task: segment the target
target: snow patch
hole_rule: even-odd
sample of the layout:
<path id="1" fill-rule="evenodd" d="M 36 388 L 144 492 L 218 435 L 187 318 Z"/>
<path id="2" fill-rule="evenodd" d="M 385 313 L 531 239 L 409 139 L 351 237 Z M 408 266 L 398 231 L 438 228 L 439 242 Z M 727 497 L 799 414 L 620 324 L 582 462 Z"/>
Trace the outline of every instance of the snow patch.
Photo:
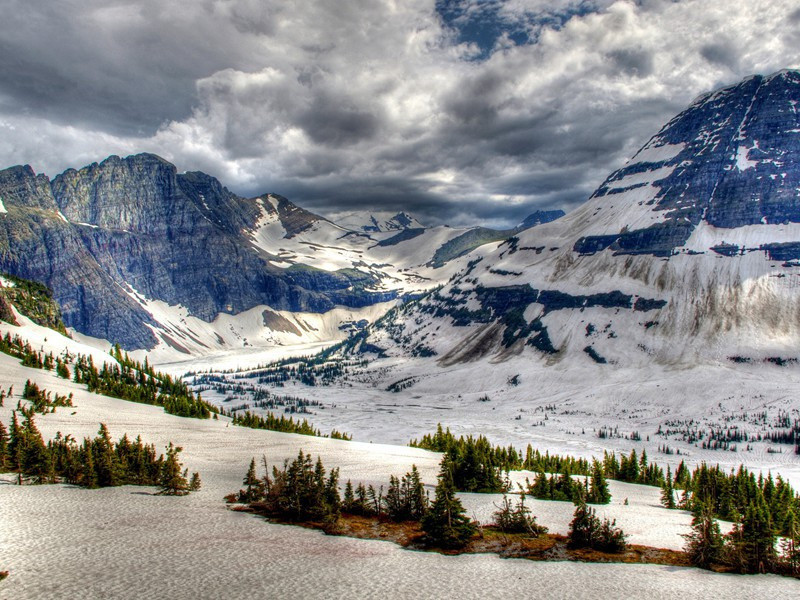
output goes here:
<path id="1" fill-rule="evenodd" d="M 656 140 L 639 151 L 629 162 L 629 164 L 644 163 L 658 163 L 670 161 L 678 156 L 685 148 L 687 144 L 661 144 L 660 140 Z"/>

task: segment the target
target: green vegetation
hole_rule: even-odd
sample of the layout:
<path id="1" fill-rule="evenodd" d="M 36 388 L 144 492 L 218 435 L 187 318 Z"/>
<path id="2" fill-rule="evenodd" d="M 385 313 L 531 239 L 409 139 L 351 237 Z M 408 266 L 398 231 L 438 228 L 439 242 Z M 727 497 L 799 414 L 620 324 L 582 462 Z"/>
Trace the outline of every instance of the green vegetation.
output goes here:
<path id="1" fill-rule="evenodd" d="M 456 488 L 454 478 L 455 467 L 446 454 L 442 461 L 434 498 L 428 511 L 421 519 L 421 525 L 431 545 L 449 549 L 455 549 L 463 547 L 477 531 L 477 526 L 466 516 L 466 512 L 456 494 Z"/>
<path id="2" fill-rule="evenodd" d="M 181 449 L 170 445 L 165 459 L 163 455 L 157 456 L 154 446 L 144 444 L 139 436 L 132 442 L 124 435 L 116 444 L 112 441 L 107 427 L 101 423 L 97 436 L 93 439 L 85 438 L 80 446 L 71 435 L 63 436 L 59 433 L 54 439 L 45 444 L 31 414 L 26 414 L 22 423 L 18 421 L 17 414 L 14 410 L 9 431 L 0 421 L 0 472 L 16 472 L 18 484 L 28 483 L 41 484 L 62 482 L 89 488 L 129 485 L 159 486 L 164 493 L 188 493 L 188 486 L 182 487 L 179 483 L 180 477 L 185 483 L 185 474 L 177 456 Z M 199 483 L 199 475 L 195 473 L 193 477 Z"/>
<path id="3" fill-rule="evenodd" d="M 340 513 L 364 516 L 392 522 L 418 522 L 425 535 L 426 544 L 434 547 L 451 549 L 463 547 L 477 531 L 477 525 L 469 519 L 456 495 L 452 477 L 452 465 L 444 458 L 434 500 L 430 502 L 422 483 L 416 466 L 402 477 L 391 476 L 388 491 L 360 484 L 355 488 L 350 480 L 345 486 L 344 498 L 340 498 L 338 486 L 339 470 L 334 469 L 328 474 L 320 458 L 314 463 L 311 456 L 301 450 L 295 460 L 284 462 L 283 467 L 273 466 L 270 474 L 266 458 L 262 459 L 265 471 L 262 478 L 257 477 L 255 458 L 251 461 L 239 492 L 228 496 L 227 501 L 245 503 L 257 512 L 291 522 L 300 521 L 322 523 L 326 531 L 336 531 Z M 526 523 L 536 523 L 523 506 L 522 513 Z"/>
<path id="4" fill-rule="evenodd" d="M 54 412 L 57 407 L 73 407 L 73 397 L 71 393 L 67 397 L 56 393 L 53 399 L 51 392 L 40 389 L 37 384 L 27 380 L 23 390 L 23 398 L 31 403 L 31 408 L 17 407 L 23 416 L 27 416 L 28 411 L 43 414 L 50 412 Z"/>
<path id="5" fill-rule="evenodd" d="M 526 490 L 528 494 L 537 499 L 563 501 L 569 501 L 576 504 L 588 502 L 594 504 L 606 504 L 610 502 L 611 498 L 603 469 L 599 461 L 592 461 L 591 477 L 585 477 L 582 484 L 573 478 L 568 468 L 561 474 L 548 476 L 544 471 L 540 471 L 532 484 L 526 480 Z"/>
<path id="6" fill-rule="evenodd" d="M 621 529 L 616 526 L 616 522 L 606 518 L 601 522 L 597 517 L 595 511 L 584 503 L 578 503 L 573 518 L 570 524 L 569 536 L 569 548 L 589 548 L 610 553 L 619 553 L 624 551 L 626 546 L 625 540 L 626 536 Z"/>
<path id="7" fill-rule="evenodd" d="M 242 413 L 237 411 L 232 414 L 232 424 L 253 429 L 261 429 L 282 432 L 322 437 L 320 432 L 304 419 L 295 421 L 292 417 L 276 417 L 269 412 L 263 417 L 259 415 L 246 411 Z"/>
<path id="8" fill-rule="evenodd" d="M 548 532 L 547 528 L 538 524 L 535 517 L 531 513 L 530 509 L 525 504 L 525 494 L 521 493 L 516 506 L 513 508 L 511 502 L 506 494 L 504 494 L 501 506 L 494 514 L 494 526 L 504 533 L 511 533 L 528 534 L 537 536 Z"/>
<path id="9" fill-rule="evenodd" d="M 79 356 L 75 359 L 73 381 L 87 385 L 89 391 L 112 397 L 139 403 L 162 406 L 167 413 L 179 416 L 205 419 L 218 412 L 217 408 L 202 400 L 200 396 L 193 393 L 184 382 L 155 371 L 147 362 L 141 363 L 133 360 L 116 345 L 112 353 L 119 365 L 110 365 L 106 363 L 98 370 L 91 357 Z"/>
<path id="10" fill-rule="evenodd" d="M 133 360 L 116 345 L 111 354 L 119 365 L 105 364 L 98 370 L 91 356 L 65 354 L 56 358 L 51 354 L 44 354 L 33 349 L 29 343 L 16 336 L 12 337 L 7 333 L 0 341 L 0 351 L 21 360 L 24 366 L 54 371 L 62 378 L 70 378 L 69 361 L 73 361 L 73 381 L 87 385 L 90 392 L 134 402 L 162 406 L 166 412 L 179 416 L 197 418 L 208 418 L 219 410 L 202 399 L 199 394 L 195 395 L 184 382 L 155 371 L 147 362 L 141 363 Z"/>
<path id="11" fill-rule="evenodd" d="M 263 416 L 246 411 L 234 411 L 228 414 L 223 410 L 221 414 L 232 417 L 232 424 L 253 429 L 260 429 L 320 437 L 329 437 L 333 439 L 352 440 L 352 436 L 334 429 L 330 435 L 324 435 L 306 420 L 296 420 L 292 417 L 286 417 L 282 415 L 277 417 L 270 413 Z"/>
<path id="12" fill-rule="evenodd" d="M 2 277 L 13 284 L 12 286 L 0 286 L 0 299 L 4 299 L 15 306 L 18 311 L 39 325 L 50 328 L 64 335 L 68 335 L 62 319 L 60 309 L 52 297 L 52 291 L 42 284 L 3 273 Z M 6 314 L 2 319 L 8 322 L 12 322 Z"/>

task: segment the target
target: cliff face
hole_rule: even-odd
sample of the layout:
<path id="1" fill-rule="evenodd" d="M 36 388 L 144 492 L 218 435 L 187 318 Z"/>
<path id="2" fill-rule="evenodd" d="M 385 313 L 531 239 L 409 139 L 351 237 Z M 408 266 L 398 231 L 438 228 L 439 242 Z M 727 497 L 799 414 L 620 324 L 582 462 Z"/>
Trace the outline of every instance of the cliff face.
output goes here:
<path id="1" fill-rule="evenodd" d="M 248 235 L 266 210 L 285 222 L 286 236 L 306 229 L 321 219 L 281 198 L 276 207 L 234 195 L 213 178 L 201 173 L 178 174 L 175 167 L 157 156 L 144 154 L 126 158 L 112 157 L 79 170 L 68 170 L 50 182 L 46 176 L 34 174 L 30 167 L 13 167 L 0 172 L 0 195 L 7 212 L 0 215 L 0 270 L 47 284 L 62 307 L 65 323 L 86 334 L 119 342 L 126 348 L 151 348 L 158 342 L 150 326 L 158 325 L 140 301 L 144 298 L 186 307 L 192 315 L 208 321 L 221 313 L 238 313 L 262 304 L 281 310 L 323 312 L 337 304 L 360 307 L 386 298 L 386 294 L 364 292 L 364 274 L 343 272 L 296 273 L 268 264 L 269 254 L 253 245 Z"/>
<path id="2" fill-rule="evenodd" d="M 639 194 L 643 203 L 659 216 L 658 222 L 647 227 L 619 228 L 603 234 L 583 237 L 575 245 L 576 251 L 589 254 L 608 247 L 619 253 L 669 256 L 675 248 L 683 246 L 697 226 L 702 222 L 717 228 L 732 229 L 750 225 L 800 223 L 800 169 L 796 168 L 800 161 L 800 72 L 786 71 L 768 77 L 754 76 L 734 86 L 700 97 L 686 110 L 673 119 L 623 168 L 610 175 L 591 198 L 613 202 L 615 196 L 623 202 L 626 195 Z"/>

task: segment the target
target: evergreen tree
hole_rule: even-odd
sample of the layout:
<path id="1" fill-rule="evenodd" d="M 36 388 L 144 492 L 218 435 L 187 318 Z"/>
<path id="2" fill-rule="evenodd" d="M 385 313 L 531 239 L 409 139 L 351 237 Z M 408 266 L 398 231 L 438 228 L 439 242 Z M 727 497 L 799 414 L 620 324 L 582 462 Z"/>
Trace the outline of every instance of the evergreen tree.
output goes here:
<path id="1" fill-rule="evenodd" d="M 599 520 L 596 516 L 594 509 L 588 507 L 586 503 L 582 502 L 577 505 L 570 526 L 568 535 L 569 539 L 568 545 L 572 548 L 577 548 L 592 547 L 596 540 L 600 524 Z"/>
<path id="2" fill-rule="evenodd" d="M 452 473 L 453 467 L 446 454 L 442 462 L 434 499 L 428 512 L 421 520 L 421 526 L 431 544 L 444 548 L 462 548 L 476 532 L 476 527 L 466 515 L 463 507 L 456 495 L 456 491 Z"/>
<path id="3" fill-rule="evenodd" d="M 264 494 L 263 483 L 258 477 L 256 471 L 255 459 L 254 456 L 251 460 L 248 470 L 243 480 L 243 484 L 246 488 L 240 491 L 239 497 L 239 501 L 243 503 L 249 503 L 258 501 L 262 499 Z"/>
<path id="4" fill-rule="evenodd" d="M 52 483 L 55 479 L 53 464 L 48 450 L 38 429 L 35 424 L 32 414 L 27 414 L 22 430 L 22 434 L 24 442 L 21 465 L 21 472 L 30 477 L 35 484 Z"/>
<path id="5" fill-rule="evenodd" d="M 4 424 L 0 420 L 0 474 L 8 471 L 10 465 L 9 448 L 9 437 L 8 432 Z"/>
<path id="6" fill-rule="evenodd" d="M 782 565 L 785 572 L 791 575 L 796 575 L 800 574 L 800 524 L 793 510 L 790 508 L 787 516 L 786 531 L 785 536 L 781 543 L 781 548 L 782 552 L 781 559 Z"/>
<path id="7" fill-rule="evenodd" d="M 182 465 L 178 459 L 178 455 L 182 448 L 174 446 L 171 442 L 167 448 L 166 458 L 162 464 L 159 482 L 159 494 L 166 495 L 184 495 L 188 493 L 188 483 L 181 469 Z"/>
<path id="8" fill-rule="evenodd" d="M 356 506 L 356 500 L 354 492 L 354 489 L 350 480 L 348 480 L 346 484 L 345 489 L 344 496 L 342 504 L 342 510 L 346 512 L 351 513 L 358 512 L 355 510 Z"/>
<path id="9" fill-rule="evenodd" d="M 764 573 L 772 571 L 776 560 L 775 543 L 775 536 L 770 515 L 763 495 L 759 492 L 754 503 L 749 504 L 742 522 L 742 538 L 744 545 L 744 551 L 746 567 L 746 571 L 750 573 Z"/>
<path id="10" fill-rule="evenodd" d="M 501 506 L 494 514 L 495 522 L 495 526 L 502 531 L 506 533 L 523 533 L 537 536 L 547 532 L 547 528 L 538 524 L 535 517 L 531 513 L 530 509 L 525 504 L 525 494 L 521 493 L 516 507 L 513 507 L 507 495 L 503 493 L 503 498 Z"/>
<path id="11" fill-rule="evenodd" d="M 198 472 L 194 472 L 189 483 L 188 490 L 191 492 L 199 491 L 201 489 L 202 483 Z"/>
<path id="12" fill-rule="evenodd" d="M 611 497 L 601 464 L 597 460 L 593 460 L 589 492 L 586 501 L 595 504 L 606 504 L 610 502 Z"/>
<path id="13" fill-rule="evenodd" d="M 692 522 L 692 528 L 691 533 L 684 535 L 686 540 L 685 549 L 693 565 L 702 568 L 710 568 L 711 564 L 720 560 L 723 543 L 723 539 L 717 522 L 714 517 L 713 511 L 708 504 L 701 504 L 695 512 Z"/>
<path id="14" fill-rule="evenodd" d="M 408 499 L 410 518 L 416 520 L 420 520 L 424 516 L 428 509 L 428 498 L 425 492 L 420 476 L 419 472 L 415 464 L 412 464 L 412 470 L 408 475 L 409 495 Z"/>
<path id="15" fill-rule="evenodd" d="M 672 482 L 672 478 L 670 469 L 668 466 L 667 474 L 662 487 L 661 498 L 661 502 L 664 507 L 668 509 L 675 509 L 676 507 Z"/>

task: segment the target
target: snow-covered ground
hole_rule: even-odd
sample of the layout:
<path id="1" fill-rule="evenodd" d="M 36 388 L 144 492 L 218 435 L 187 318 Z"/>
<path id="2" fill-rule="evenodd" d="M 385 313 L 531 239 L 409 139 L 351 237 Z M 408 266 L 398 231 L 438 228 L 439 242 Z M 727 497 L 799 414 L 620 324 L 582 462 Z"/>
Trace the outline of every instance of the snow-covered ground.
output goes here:
<path id="1" fill-rule="evenodd" d="M 400 444 L 434 431 L 439 422 L 458 435 L 486 435 L 494 444 L 512 444 L 523 451 L 529 443 L 540 450 L 589 458 L 602 457 L 604 449 L 627 453 L 646 450 L 651 461 L 674 468 L 682 461 L 693 467 L 703 461 L 732 469 L 742 464 L 753 470 L 778 474 L 800 488 L 800 456 L 795 454 L 793 445 L 758 441 L 731 443 L 729 450 L 703 449 L 702 441 L 688 442 L 676 430 L 707 431 L 736 427 L 754 437 L 787 428 L 775 425 L 780 414 L 798 419 L 797 395 L 800 390 L 800 372 L 795 366 L 707 364 L 690 368 L 654 364 L 648 368 L 615 368 L 572 360 L 550 366 L 524 355 L 498 363 L 488 359 L 433 369 L 425 359 L 384 359 L 362 370 L 353 369 L 346 379 L 333 385 L 311 387 L 292 381 L 281 387 L 266 387 L 277 395 L 299 397 L 320 402 L 322 407 L 310 407 L 311 414 L 301 415 L 325 432 L 335 429 L 351 433 L 356 440 Z M 202 393 L 206 399 L 227 407 L 241 405 L 248 395 L 235 395 L 229 405 L 222 401 L 229 395 L 209 390 Z M 389 383 L 407 380 L 411 386 L 396 392 L 386 391 Z M 237 377 L 233 382 L 257 384 L 257 380 Z M 602 429 L 611 433 L 607 438 L 598 437 Z M 658 451 L 667 445 L 673 453 Z"/>
<path id="2" fill-rule="evenodd" d="M 320 456 L 328 467 L 340 466 L 342 479 L 385 485 L 390 474 L 402 474 L 416 463 L 427 486 L 434 485 L 440 455 L 406 447 L 332 440 L 232 427 L 226 419 L 202 421 L 171 416 L 157 408 L 94 395 L 47 372 L 22 367 L 16 360 L 0 354 L 0 386 L 14 385 L 16 396 L 28 378 L 47 389 L 75 393 L 75 405 L 38 418 L 37 423 L 45 437 L 68 432 L 79 438 L 95 434 L 100 421 L 107 424 L 113 437 L 142 434 L 144 440 L 163 448 L 170 440 L 183 447 L 182 459 L 190 471 L 199 470 L 204 481 L 202 491 L 184 498 L 154 496 L 152 488 L 79 489 L 68 486 L 15 486 L 7 480 L 0 485 L 0 566 L 11 574 L 0 586 L 0 598 L 131 598 L 346 597 L 479 597 L 527 594 L 534 590 L 542 597 L 598 598 L 643 597 L 749 597 L 766 594 L 792 594 L 797 582 L 777 577 L 739 577 L 661 566 L 531 562 L 484 555 L 450 557 L 403 550 L 390 543 L 333 537 L 295 527 L 269 524 L 256 517 L 227 511 L 221 497 L 239 488 L 250 458 L 266 455 L 271 463 L 295 456 L 300 448 Z M 615 518 L 631 536 L 630 542 L 678 548 L 689 524 L 689 514 L 658 507 L 658 489 L 612 483 L 613 502 L 598 512 Z M 565 532 L 572 512 L 571 504 L 530 500 L 534 514 L 554 532 Z M 463 495 L 468 511 L 484 522 L 490 518 L 497 495 Z M 7 423 L 15 398 L 0 408 L 0 419 Z"/>

